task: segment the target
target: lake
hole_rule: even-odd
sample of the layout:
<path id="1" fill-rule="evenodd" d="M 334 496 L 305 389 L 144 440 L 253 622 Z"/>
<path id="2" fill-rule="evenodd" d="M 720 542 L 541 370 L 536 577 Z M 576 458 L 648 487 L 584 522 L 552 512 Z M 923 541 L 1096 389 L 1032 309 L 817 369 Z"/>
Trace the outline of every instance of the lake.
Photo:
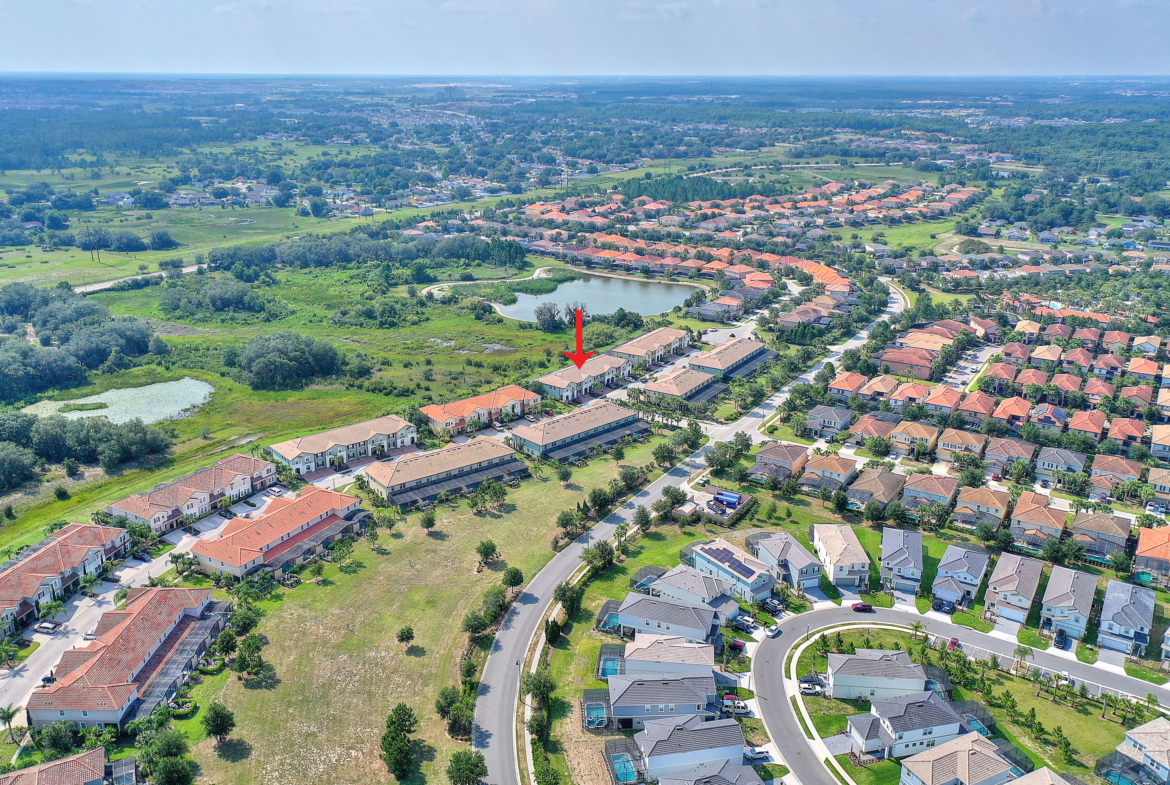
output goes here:
<path id="1" fill-rule="evenodd" d="M 580 279 L 562 283 L 553 293 L 538 295 L 516 293 L 517 302 L 510 305 L 497 304 L 499 311 L 507 317 L 530 322 L 535 321 L 534 310 L 543 303 L 551 302 L 562 308 L 568 302 L 584 303 L 589 313 L 610 314 L 621 308 L 644 315 L 655 315 L 670 311 L 674 306 L 682 304 L 696 289 L 686 285 L 590 275 L 585 275 Z"/>
<path id="2" fill-rule="evenodd" d="M 206 382 L 185 376 L 182 380 L 152 384 L 140 387 L 116 389 L 78 399 L 59 401 L 41 401 L 22 410 L 43 417 L 58 413 L 69 419 L 98 416 L 104 416 L 114 423 L 123 423 L 138 417 L 148 424 L 185 416 L 209 401 L 215 388 Z M 63 407 L 79 407 L 74 411 L 59 412 Z"/>

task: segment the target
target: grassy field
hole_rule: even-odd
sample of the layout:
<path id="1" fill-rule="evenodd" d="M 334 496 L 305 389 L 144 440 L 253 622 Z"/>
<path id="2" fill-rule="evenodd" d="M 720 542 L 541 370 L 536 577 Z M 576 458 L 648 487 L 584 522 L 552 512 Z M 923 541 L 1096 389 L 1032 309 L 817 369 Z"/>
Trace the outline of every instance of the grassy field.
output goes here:
<path id="1" fill-rule="evenodd" d="M 388 777 L 377 747 L 386 714 L 400 700 L 412 706 L 420 720 L 421 770 L 411 781 L 438 781 L 451 753 L 463 746 L 449 739 L 432 706 L 440 688 L 457 682 L 458 657 L 466 640 L 457 622 L 499 578 L 504 566 L 517 566 L 530 579 L 552 556 L 553 519 L 560 510 L 572 507 L 584 490 L 605 484 L 617 473 L 617 463 L 602 457 L 577 470 L 572 484 L 564 488 L 554 479 L 524 481 L 500 512 L 476 515 L 464 505 L 439 506 L 437 527 L 429 534 L 419 527 L 417 514 L 396 526 L 392 535 L 381 537 L 376 551 L 361 540 L 348 567 L 327 566 L 322 585 L 304 584 L 260 605 L 265 615 L 258 631 L 269 641 L 263 654 L 273 671 L 255 680 L 239 681 L 234 674 L 212 677 L 194 691 L 197 700 L 219 699 L 235 711 L 239 725 L 233 736 L 240 740 L 225 751 L 217 751 L 212 740 L 203 739 L 194 719 L 184 726 L 195 743 L 194 753 L 203 778 L 217 783 L 296 782 L 383 783 Z M 490 537 L 499 547 L 503 560 L 477 575 L 474 545 Z M 624 463 L 639 465 L 648 462 L 652 444 L 629 449 Z M 409 649 L 393 642 L 395 631 L 408 623 L 416 634 Z"/>

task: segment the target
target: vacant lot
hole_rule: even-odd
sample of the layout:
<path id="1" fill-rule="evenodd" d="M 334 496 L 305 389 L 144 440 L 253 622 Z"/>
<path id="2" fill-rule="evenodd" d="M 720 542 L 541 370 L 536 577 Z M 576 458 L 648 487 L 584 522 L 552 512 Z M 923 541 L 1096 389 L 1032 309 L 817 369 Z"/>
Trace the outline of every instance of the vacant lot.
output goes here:
<path id="1" fill-rule="evenodd" d="M 377 553 L 363 540 L 355 550 L 353 565 L 327 568 L 323 586 L 305 584 L 266 604 L 260 631 L 269 641 L 263 656 L 273 667 L 270 675 L 244 683 L 234 677 L 213 677 L 195 691 L 201 704 L 216 696 L 235 711 L 239 727 L 233 735 L 241 741 L 221 755 L 210 740 L 201 740 L 197 725 L 190 727 L 203 777 L 214 783 L 385 783 L 389 776 L 379 757 L 378 744 L 388 712 L 400 700 L 411 706 L 419 717 L 422 752 L 418 781 L 442 781 L 447 759 L 461 745 L 449 739 L 433 708 L 440 687 L 457 683 L 458 656 L 466 640 L 458 625 L 467 610 L 478 605 L 485 589 L 498 582 L 505 566 L 517 566 L 529 579 L 550 559 L 555 515 L 574 505 L 588 489 L 605 484 L 617 473 L 617 463 L 605 457 L 577 470 L 572 484 L 564 488 L 554 479 L 524 481 L 500 512 L 476 516 L 465 505 L 440 507 L 436 529 L 429 534 L 419 527 L 417 514 L 396 526 L 393 536 L 381 536 Z M 488 537 L 497 544 L 504 560 L 477 575 L 474 546 Z M 629 449 L 624 464 L 648 463 L 652 444 Z M 395 642 L 396 631 L 410 624 L 416 635 L 409 649 Z"/>

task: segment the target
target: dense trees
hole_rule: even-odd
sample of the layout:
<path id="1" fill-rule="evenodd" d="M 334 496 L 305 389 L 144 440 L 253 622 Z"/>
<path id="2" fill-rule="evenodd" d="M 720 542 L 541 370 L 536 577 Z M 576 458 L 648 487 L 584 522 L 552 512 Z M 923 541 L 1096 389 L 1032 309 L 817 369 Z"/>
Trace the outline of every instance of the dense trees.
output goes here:
<path id="1" fill-rule="evenodd" d="M 255 389 L 275 390 L 300 388 L 311 379 L 335 374 L 340 369 L 341 356 L 333 345 L 325 341 L 302 336 L 292 331 L 282 331 L 271 335 L 255 337 L 249 342 L 239 356 L 239 369 L 246 383 Z"/>

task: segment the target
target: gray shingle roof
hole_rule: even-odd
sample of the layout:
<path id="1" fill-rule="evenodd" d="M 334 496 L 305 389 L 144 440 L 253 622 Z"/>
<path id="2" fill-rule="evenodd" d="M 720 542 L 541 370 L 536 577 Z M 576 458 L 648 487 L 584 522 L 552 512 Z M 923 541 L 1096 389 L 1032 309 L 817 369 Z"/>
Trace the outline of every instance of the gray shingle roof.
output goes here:
<path id="1" fill-rule="evenodd" d="M 1042 447 L 1038 457 L 1038 462 L 1045 462 L 1053 464 L 1076 466 L 1084 466 L 1086 462 L 1086 455 L 1073 451 L 1060 448 L 1046 447 Z"/>
<path id="2" fill-rule="evenodd" d="M 829 422 L 839 422 L 850 423 L 853 417 L 853 412 L 849 409 L 842 407 L 835 407 L 823 405 L 818 405 L 808 412 L 808 420 L 823 420 Z"/>
<path id="3" fill-rule="evenodd" d="M 956 711 L 933 691 L 925 691 L 895 698 L 875 701 L 871 704 L 872 711 L 888 722 L 895 733 L 918 730 L 960 722 L 960 718 Z"/>
<path id="4" fill-rule="evenodd" d="M 706 600 L 710 600 L 724 594 L 731 594 L 734 590 L 734 585 L 729 581 L 705 574 L 688 565 L 678 565 L 661 576 L 655 583 L 663 583 L 694 594 Z"/>
<path id="5" fill-rule="evenodd" d="M 819 560 L 800 543 L 792 534 L 784 532 L 770 536 L 756 543 L 757 552 L 766 551 L 779 563 L 787 562 L 791 568 L 798 569 L 813 565 L 820 565 Z"/>
<path id="6" fill-rule="evenodd" d="M 921 532 L 917 531 L 903 530 L 887 526 L 883 531 L 882 540 L 882 560 L 883 568 L 888 561 L 891 568 L 915 569 L 923 570 L 923 542 Z"/>
<path id="7" fill-rule="evenodd" d="M 1153 590 L 1119 582 L 1114 580 L 1108 580 L 1101 616 L 1102 622 L 1109 620 L 1126 628 L 1152 627 L 1156 593 Z"/>
<path id="8" fill-rule="evenodd" d="M 1034 598 L 1043 571 L 1043 561 L 1006 553 L 1001 555 L 999 560 L 989 579 L 989 591 L 994 591 L 996 594 L 1013 591 L 1030 600 Z"/>
<path id="9" fill-rule="evenodd" d="M 1097 579 L 1093 575 L 1061 566 L 1054 566 L 1042 601 L 1044 605 L 1059 607 L 1071 607 L 1082 616 L 1088 617 L 1094 600 L 1097 586 Z"/>
<path id="10" fill-rule="evenodd" d="M 762 780 L 752 767 L 743 765 L 736 761 L 721 761 L 719 762 L 705 763 L 688 770 L 676 772 L 660 777 L 658 785 L 763 785 Z"/>
<path id="11" fill-rule="evenodd" d="M 622 706 L 639 707 L 654 704 L 675 704 L 681 707 L 692 705 L 706 705 L 713 701 L 716 691 L 713 676 L 691 677 L 670 677 L 666 676 L 650 678 L 639 676 L 611 675 L 608 682 L 611 706 L 616 707 Z"/>
<path id="12" fill-rule="evenodd" d="M 834 675 L 863 676 L 904 679 L 922 679 L 925 683 L 926 675 L 922 666 L 912 662 L 908 653 L 903 651 L 859 649 L 853 655 L 830 653 L 828 657 L 828 671 Z"/>
<path id="13" fill-rule="evenodd" d="M 735 719 L 726 719 L 704 722 L 701 717 L 693 715 L 689 717 L 674 717 L 644 721 L 644 729 L 633 737 L 645 758 L 720 748 L 733 745 L 744 746 L 744 735 L 741 727 Z"/>
<path id="14" fill-rule="evenodd" d="M 709 630 L 714 622 L 715 612 L 709 608 L 692 605 L 672 599 L 659 597 L 653 598 L 637 593 L 630 592 L 619 608 L 618 613 L 692 629 Z"/>
<path id="15" fill-rule="evenodd" d="M 990 557 L 985 553 L 965 549 L 949 544 L 938 566 L 939 573 L 946 570 L 956 573 L 965 573 L 977 577 L 981 575 L 986 568 Z"/>

